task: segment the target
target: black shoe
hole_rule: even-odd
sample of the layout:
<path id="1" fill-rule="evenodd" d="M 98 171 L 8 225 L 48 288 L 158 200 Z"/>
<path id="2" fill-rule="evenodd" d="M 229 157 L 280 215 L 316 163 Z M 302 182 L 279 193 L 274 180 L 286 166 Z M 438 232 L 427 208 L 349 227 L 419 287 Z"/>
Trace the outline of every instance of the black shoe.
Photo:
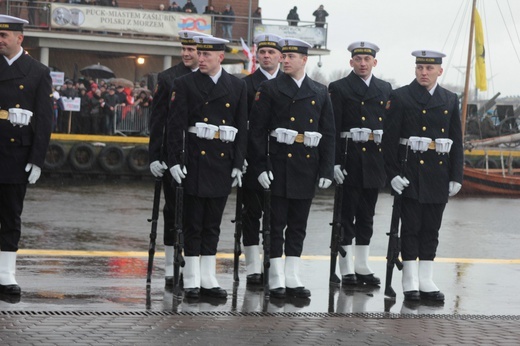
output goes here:
<path id="1" fill-rule="evenodd" d="M 284 299 L 286 296 L 286 289 L 282 287 L 280 287 L 278 288 L 269 290 L 270 297 L 280 299 Z"/>
<path id="2" fill-rule="evenodd" d="M 249 285 L 262 285 L 263 281 L 263 279 L 262 274 L 254 273 L 256 274 L 253 274 L 247 275 L 246 280 L 246 284 Z"/>
<path id="3" fill-rule="evenodd" d="M 227 291 L 219 287 L 215 287 L 210 289 L 202 288 L 200 290 L 200 294 L 203 295 L 216 298 L 226 298 L 227 296 Z"/>
<path id="4" fill-rule="evenodd" d="M 419 301 L 421 297 L 418 291 L 407 291 L 405 292 L 404 293 L 404 300 L 407 301 Z"/>
<path id="5" fill-rule="evenodd" d="M 366 275 L 358 274 L 356 272 L 356 276 L 358 283 L 370 285 L 380 285 L 380 280 L 379 278 L 374 276 L 374 274 L 370 274 Z"/>
<path id="6" fill-rule="evenodd" d="M 21 290 L 20 286 L 15 284 L 13 285 L 1 285 L 0 283 L 0 294 L 11 295 L 19 295 L 21 294 Z"/>
<path id="7" fill-rule="evenodd" d="M 173 287 L 173 276 L 169 276 L 165 277 L 165 288 L 169 288 Z"/>
<path id="8" fill-rule="evenodd" d="M 311 294 L 310 290 L 306 289 L 304 287 L 288 288 L 287 286 L 286 291 L 286 295 L 293 297 L 300 298 L 307 298 L 311 296 Z"/>
<path id="9" fill-rule="evenodd" d="M 188 288 L 184 290 L 184 295 L 186 298 L 197 299 L 199 298 L 200 294 L 200 289 L 198 288 Z"/>
<path id="10" fill-rule="evenodd" d="M 420 299 L 431 301 L 435 301 L 439 302 L 440 301 L 444 301 L 445 297 L 443 293 L 439 291 L 430 292 L 426 292 L 420 291 Z"/>
<path id="11" fill-rule="evenodd" d="M 355 274 L 348 274 L 342 276 L 342 284 L 345 285 L 357 285 L 358 282 Z"/>

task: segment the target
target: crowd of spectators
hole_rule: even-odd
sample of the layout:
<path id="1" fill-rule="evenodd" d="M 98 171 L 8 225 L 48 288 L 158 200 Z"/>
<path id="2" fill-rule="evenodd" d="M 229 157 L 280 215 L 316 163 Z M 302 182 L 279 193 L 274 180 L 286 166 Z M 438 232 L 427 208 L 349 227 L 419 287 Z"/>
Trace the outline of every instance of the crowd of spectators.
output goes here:
<path id="1" fill-rule="evenodd" d="M 137 83 L 132 87 L 115 84 L 102 80 L 98 84 L 93 80 L 77 82 L 67 79 L 62 86 L 56 86 L 53 92 L 55 119 L 53 131 L 61 133 L 109 135 L 114 134 L 114 121 L 119 121 L 122 114 L 116 114 L 116 111 L 124 111 L 126 106 L 136 109 L 141 115 L 147 115 L 152 102 L 151 91 L 146 88 L 143 81 L 141 84 Z M 66 99 L 80 98 L 80 112 L 73 112 L 65 110 L 63 104 Z"/>

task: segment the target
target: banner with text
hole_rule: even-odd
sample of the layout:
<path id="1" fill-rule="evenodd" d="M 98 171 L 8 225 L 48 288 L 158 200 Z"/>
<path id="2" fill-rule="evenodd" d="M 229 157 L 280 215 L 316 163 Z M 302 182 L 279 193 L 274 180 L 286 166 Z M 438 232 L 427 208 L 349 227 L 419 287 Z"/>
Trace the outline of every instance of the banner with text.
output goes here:
<path id="1" fill-rule="evenodd" d="M 325 28 L 305 27 L 292 26 L 278 25 L 255 25 L 254 30 L 254 36 L 267 33 L 274 34 L 283 37 L 288 37 L 300 39 L 305 41 L 314 46 L 326 46 L 326 36 L 327 32 Z"/>
<path id="2" fill-rule="evenodd" d="M 173 36 L 177 36 L 180 30 L 189 30 L 211 34 L 211 16 L 205 15 L 136 9 L 93 6 L 72 5 L 57 3 L 51 4 L 51 28 L 59 28 L 89 30 L 125 33 L 134 33 L 148 35 Z"/>

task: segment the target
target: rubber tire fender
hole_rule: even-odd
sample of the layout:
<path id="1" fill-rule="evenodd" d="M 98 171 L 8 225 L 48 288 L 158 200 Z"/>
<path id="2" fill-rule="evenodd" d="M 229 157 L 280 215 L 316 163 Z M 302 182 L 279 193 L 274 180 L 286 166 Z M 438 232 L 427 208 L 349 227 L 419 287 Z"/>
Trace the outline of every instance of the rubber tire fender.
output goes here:
<path id="1" fill-rule="evenodd" d="M 99 164 L 104 171 L 109 172 L 113 172 L 120 171 L 124 167 L 125 161 L 125 155 L 123 150 L 120 146 L 116 144 L 112 144 L 102 148 L 97 158 Z"/>
<path id="2" fill-rule="evenodd" d="M 91 170 L 95 161 L 95 153 L 94 146 L 88 143 L 78 143 L 73 145 L 69 152 L 69 162 L 74 169 L 80 171 L 86 171 Z"/>
<path id="3" fill-rule="evenodd" d="M 43 168 L 50 170 L 56 170 L 62 167 L 66 161 L 67 157 L 66 156 L 65 147 L 60 143 L 54 142 L 49 144 L 44 162 Z"/>
<path id="4" fill-rule="evenodd" d="M 127 157 L 127 163 L 129 168 L 134 172 L 138 173 L 142 173 L 149 172 L 149 152 L 147 146 L 137 146 L 132 148 L 129 153 Z"/>

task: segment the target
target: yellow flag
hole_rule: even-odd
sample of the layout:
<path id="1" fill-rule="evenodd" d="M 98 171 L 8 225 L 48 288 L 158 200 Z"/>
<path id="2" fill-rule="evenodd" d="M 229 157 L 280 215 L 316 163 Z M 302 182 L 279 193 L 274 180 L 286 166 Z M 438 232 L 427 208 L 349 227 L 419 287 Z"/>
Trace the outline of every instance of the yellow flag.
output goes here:
<path id="1" fill-rule="evenodd" d="M 476 61 L 475 65 L 476 81 L 476 88 L 482 91 L 487 91 L 487 83 L 486 72 L 485 59 L 484 36 L 481 19 L 476 8 L 475 11 L 475 51 Z"/>

